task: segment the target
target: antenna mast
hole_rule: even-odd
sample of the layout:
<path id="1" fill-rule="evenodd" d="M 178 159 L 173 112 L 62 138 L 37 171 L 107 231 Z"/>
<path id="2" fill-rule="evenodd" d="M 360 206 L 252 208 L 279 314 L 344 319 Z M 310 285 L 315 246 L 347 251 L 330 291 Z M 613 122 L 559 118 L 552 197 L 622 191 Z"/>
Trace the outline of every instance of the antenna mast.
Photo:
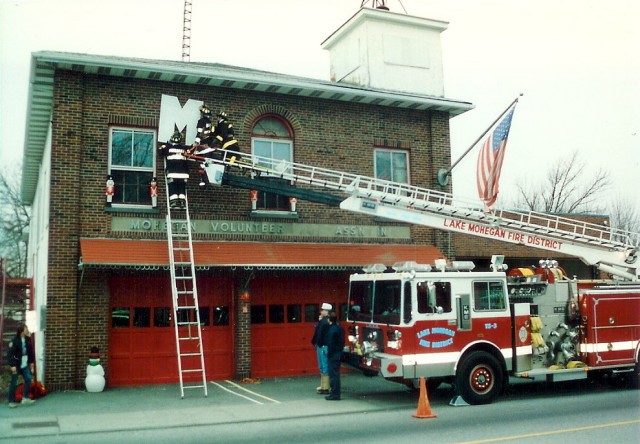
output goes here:
<path id="1" fill-rule="evenodd" d="M 389 10 L 385 3 L 385 0 L 371 0 L 371 7 L 375 9 L 380 9 Z M 369 0 L 362 0 L 361 5 L 362 8 L 368 1 Z"/>
<path id="2" fill-rule="evenodd" d="M 190 62 L 190 52 L 191 30 L 192 1 L 185 0 L 184 4 L 183 25 L 182 52 L 182 62 Z"/>
<path id="3" fill-rule="evenodd" d="M 380 9 L 389 11 L 390 10 L 388 6 L 386 5 L 386 1 L 384 0 L 371 0 L 371 8 L 376 9 Z M 398 0 L 399 3 L 404 11 L 405 14 L 409 14 L 408 13 L 401 0 Z M 366 4 L 369 0 L 362 0 L 361 5 L 361 9 Z"/>

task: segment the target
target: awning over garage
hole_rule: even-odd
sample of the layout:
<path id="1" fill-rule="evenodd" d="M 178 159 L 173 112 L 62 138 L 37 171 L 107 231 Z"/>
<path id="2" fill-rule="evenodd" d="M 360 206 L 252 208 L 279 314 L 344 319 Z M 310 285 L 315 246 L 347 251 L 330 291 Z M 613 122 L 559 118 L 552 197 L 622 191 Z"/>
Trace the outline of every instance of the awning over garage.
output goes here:
<path id="1" fill-rule="evenodd" d="M 381 263 L 390 266 L 399 261 L 413 261 L 424 264 L 433 264 L 436 259 L 445 257 L 440 250 L 432 246 L 396 245 L 292 243 L 228 242 L 193 241 L 195 267 L 224 267 L 239 266 L 273 268 L 327 269 L 336 268 L 354 268 L 373 263 Z M 101 239 L 84 238 L 80 240 L 81 257 L 79 266 L 153 268 L 163 268 L 169 265 L 167 242 L 162 240 Z"/>

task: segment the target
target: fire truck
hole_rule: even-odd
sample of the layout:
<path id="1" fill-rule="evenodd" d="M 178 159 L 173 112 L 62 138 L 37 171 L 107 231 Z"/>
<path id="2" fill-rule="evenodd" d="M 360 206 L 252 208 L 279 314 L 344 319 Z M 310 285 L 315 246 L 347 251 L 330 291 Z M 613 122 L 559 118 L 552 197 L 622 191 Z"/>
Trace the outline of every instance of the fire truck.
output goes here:
<path id="1" fill-rule="evenodd" d="M 555 261 L 544 260 L 535 268 L 520 268 L 505 272 L 504 256 L 494 255 L 491 261 L 491 272 L 473 272 L 474 263 L 441 261 L 431 266 L 407 262 L 395 264 L 390 271 L 381 263 L 366 267 L 364 273 L 351 275 L 348 305 L 349 351 L 345 353 L 347 361 L 368 375 L 381 375 L 390 380 L 411 384 L 420 377 L 426 377 L 432 390 L 442 382 L 452 383 L 460 397 L 468 404 L 486 404 L 494 400 L 511 376 L 549 381 L 583 379 L 595 374 L 627 372 L 638 381 L 638 346 L 640 335 L 640 285 L 594 281 L 583 282 L 568 278 Z"/>
<path id="2" fill-rule="evenodd" d="M 347 321 L 349 332 L 343 360 L 368 375 L 380 375 L 389 380 L 412 384 L 424 377 L 432 388 L 443 382 L 453 383 L 458 398 L 469 404 L 484 404 L 492 402 L 512 377 L 551 381 L 581 379 L 600 374 L 627 373 L 637 385 L 639 372 L 640 308 L 640 261 L 638 257 L 640 234 L 542 213 L 478 209 L 475 202 L 466 202 L 448 193 L 369 177 L 244 154 L 241 163 L 235 162 L 236 153 L 224 152 L 214 159 L 199 159 L 211 183 L 282 193 L 295 198 L 339 205 L 341 209 L 381 218 L 526 245 L 573 256 L 611 275 L 611 280 L 579 281 L 568 276 L 554 260 L 543 260 L 535 267 L 509 270 L 502 255 L 493 255 L 489 271 L 475 271 L 472 262 L 439 260 L 434 264 L 399 262 L 389 269 L 381 264 L 373 264 L 350 276 Z M 289 185 L 277 190 L 268 188 L 270 181 L 255 180 L 266 177 L 280 179 Z M 232 168 L 243 174 L 228 174 Z"/>

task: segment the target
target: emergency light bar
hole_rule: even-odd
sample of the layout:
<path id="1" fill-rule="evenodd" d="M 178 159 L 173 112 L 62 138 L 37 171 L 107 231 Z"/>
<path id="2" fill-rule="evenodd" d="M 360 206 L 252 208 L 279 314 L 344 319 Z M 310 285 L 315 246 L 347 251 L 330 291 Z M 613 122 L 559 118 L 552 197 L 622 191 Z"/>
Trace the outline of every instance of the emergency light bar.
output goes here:
<path id="1" fill-rule="evenodd" d="M 384 264 L 378 263 L 374 264 L 372 264 L 362 268 L 365 273 L 381 273 L 386 272 L 387 268 Z"/>
<path id="2" fill-rule="evenodd" d="M 429 264 L 418 264 L 414 261 L 401 261 L 395 263 L 392 267 L 396 272 L 411 271 L 419 271 L 430 272 L 432 268 Z"/>
<path id="3" fill-rule="evenodd" d="M 471 261 L 452 261 L 451 264 L 451 268 L 456 271 L 471 271 L 475 268 L 475 264 Z"/>

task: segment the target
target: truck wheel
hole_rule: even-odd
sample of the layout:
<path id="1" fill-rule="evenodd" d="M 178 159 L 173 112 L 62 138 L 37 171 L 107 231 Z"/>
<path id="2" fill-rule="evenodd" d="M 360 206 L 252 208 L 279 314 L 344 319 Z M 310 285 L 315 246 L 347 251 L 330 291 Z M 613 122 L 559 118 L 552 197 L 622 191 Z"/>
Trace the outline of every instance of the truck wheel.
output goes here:
<path id="1" fill-rule="evenodd" d="M 498 395 L 502 389 L 503 381 L 503 372 L 502 367 L 497 359 L 492 355 L 486 352 L 478 351 L 470 354 L 459 366 L 456 375 L 456 389 L 458 393 L 468 403 L 474 405 L 478 405 L 491 403 Z"/>
<path id="2" fill-rule="evenodd" d="M 640 361 L 635 364 L 634 371 L 630 379 L 630 384 L 631 388 L 638 389 L 640 389 Z"/>

